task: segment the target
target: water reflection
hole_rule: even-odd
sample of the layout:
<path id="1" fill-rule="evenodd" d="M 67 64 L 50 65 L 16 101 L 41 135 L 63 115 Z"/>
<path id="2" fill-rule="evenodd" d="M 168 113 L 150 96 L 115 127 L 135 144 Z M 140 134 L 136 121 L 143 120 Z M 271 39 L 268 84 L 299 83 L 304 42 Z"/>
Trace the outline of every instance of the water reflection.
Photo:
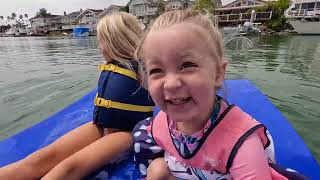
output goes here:
<path id="1" fill-rule="evenodd" d="M 319 160 L 320 156 L 320 150 L 318 150 L 320 143 L 319 135 L 320 127 L 319 125 L 320 113 L 319 107 L 320 103 L 320 36 L 293 36 L 291 37 L 260 37 L 252 38 L 256 45 L 253 49 L 246 51 L 228 50 L 226 56 L 230 61 L 227 73 L 227 77 L 231 79 L 245 78 L 253 81 L 272 101 L 283 113 L 297 130 Z"/>

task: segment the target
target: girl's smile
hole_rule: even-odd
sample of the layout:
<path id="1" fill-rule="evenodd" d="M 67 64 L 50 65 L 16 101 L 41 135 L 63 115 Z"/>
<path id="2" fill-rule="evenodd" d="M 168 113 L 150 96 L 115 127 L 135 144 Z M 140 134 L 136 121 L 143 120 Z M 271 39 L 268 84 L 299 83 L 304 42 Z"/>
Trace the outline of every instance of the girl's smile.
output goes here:
<path id="1" fill-rule="evenodd" d="M 217 59 L 217 56 L 212 55 L 212 43 L 208 43 L 210 38 L 206 37 L 206 31 L 199 26 L 190 23 L 186 23 L 176 25 L 153 32 L 150 32 L 145 41 L 143 49 L 147 50 L 144 54 L 145 61 L 148 78 L 148 89 L 153 99 L 162 111 L 166 112 L 169 118 L 177 123 L 177 128 L 186 133 L 191 133 L 201 129 L 204 126 L 208 119 L 215 100 L 215 89 L 220 86 L 223 80 L 224 70 L 218 72 L 223 72 L 222 74 L 217 73 L 221 60 Z"/>

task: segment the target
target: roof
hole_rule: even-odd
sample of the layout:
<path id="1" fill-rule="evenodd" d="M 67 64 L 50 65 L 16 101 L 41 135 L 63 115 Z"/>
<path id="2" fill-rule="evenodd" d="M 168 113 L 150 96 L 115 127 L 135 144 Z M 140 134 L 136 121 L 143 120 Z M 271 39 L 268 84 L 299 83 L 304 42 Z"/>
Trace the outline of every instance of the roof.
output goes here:
<path id="1" fill-rule="evenodd" d="M 85 9 L 87 10 L 98 13 L 100 13 L 104 10 L 100 9 Z"/>
<path id="2" fill-rule="evenodd" d="M 248 9 L 258 7 L 264 6 L 262 5 L 254 5 L 250 6 L 244 6 L 230 7 L 223 7 L 225 6 L 215 9 L 215 11 L 224 11 L 229 10 L 244 9 Z"/>
<path id="3" fill-rule="evenodd" d="M 81 12 L 79 11 L 75 11 L 77 12 L 73 12 L 66 15 L 68 16 L 76 16 L 80 15 Z"/>
<path id="4" fill-rule="evenodd" d="M 236 0 L 232 1 L 229 3 L 225 5 L 224 5 L 221 7 L 219 8 L 224 8 L 229 6 L 237 2 L 242 2 L 242 0 Z M 274 0 L 254 0 L 257 2 L 266 3 L 271 2 Z M 244 0 L 247 1 L 249 0 Z"/>
<path id="5" fill-rule="evenodd" d="M 43 17 L 38 14 L 37 16 L 36 14 L 36 16 L 29 19 L 30 20 L 41 18 L 52 18 L 63 17 L 60 15 L 54 15 L 48 14 L 47 17 Z"/>
<path id="6" fill-rule="evenodd" d="M 84 15 L 89 11 L 99 14 L 104 11 L 100 9 L 85 9 L 82 13 L 77 16 L 76 19 L 82 18 L 83 16 Z"/>
<path id="7" fill-rule="evenodd" d="M 156 2 L 153 0 L 143 0 L 145 1 L 150 4 L 152 4 Z M 130 6 L 128 5 L 134 0 L 129 0 L 129 1 L 126 5 L 126 6 Z"/>
<path id="8" fill-rule="evenodd" d="M 98 15 L 98 19 L 100 17 L 104 17 L 102 16 L 106 15 L 107 12 L 112 8 L 117 8 L 118 10 L 123 6 L 115 5 L 110 5 L 109 7 L 104 9 L 103 12 L 102 12 Z"/>

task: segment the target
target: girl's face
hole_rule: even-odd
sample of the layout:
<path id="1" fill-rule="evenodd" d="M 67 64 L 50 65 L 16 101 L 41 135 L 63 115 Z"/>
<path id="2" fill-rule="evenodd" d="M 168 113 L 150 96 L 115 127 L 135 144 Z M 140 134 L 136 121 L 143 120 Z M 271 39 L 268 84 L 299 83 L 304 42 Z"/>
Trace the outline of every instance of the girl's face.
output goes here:
<path id="1" fill-rule="evenodd" d="M 143 46 L 144 56 L 148 77 L 147 81 L 149 91 L 153 99 L 162 111 L 166 112 L 169 118 L 177 123 L 177 129 L 185 133 L 193 133 L 201 129 L 207 121 L 210 115 L 215 99 L 216 89 L 221 86 L 224 76 L 225 69 L 227 63 L 217 58 L 213 54 L 212 48 L 216 48 L 209 42 L 207 33 L 202 27 L 190 23 L 186 24 L 179 24 L 157 31 L 149 33 Z M 219 69 L 221 73 L 216 73 Z"/>
<path id="2" fill-rule="evenodd" d="M 112 59 L 108 52 L 107 51 L 105 46 L 103 42 L 100 41 L 99 43 L 99 47 L 100 51 L 102 54 L 104 58 L 107 62 L 110 62 Z"/>

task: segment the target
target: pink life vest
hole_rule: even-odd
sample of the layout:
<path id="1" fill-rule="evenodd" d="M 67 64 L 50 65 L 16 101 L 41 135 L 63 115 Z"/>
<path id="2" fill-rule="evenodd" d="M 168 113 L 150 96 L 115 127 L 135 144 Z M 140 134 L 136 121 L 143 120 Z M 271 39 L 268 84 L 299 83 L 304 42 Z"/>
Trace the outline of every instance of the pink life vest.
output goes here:
<path id="1" fill-rule="evenodd" d="M 229 173 L 229 169 L 232 165 L 233 160 L 236 155 L 238 150 L 248 136 L 255 132 L 258 132 L 264 146 L 267 147 L 270 142 L 266 134 L 266 129 L 263 125 L 241 110 L 239 107 L 232 105 L 225 109 L 224 112 L 220 114 L 218 118 L 215 122 L 214 128 L 208 129 L 198 147 L 190 157 L 183 158 L 176 149 L 173 143 L 168 127 L 167 115 L 162 111 L 154 118 L 151 131 L 154 139 L 158 145 L 171 155 L 177 158 L 177 160 L 183 164 L 193 167 L 209 171 L 217 171 L 225 173 Z"/>

